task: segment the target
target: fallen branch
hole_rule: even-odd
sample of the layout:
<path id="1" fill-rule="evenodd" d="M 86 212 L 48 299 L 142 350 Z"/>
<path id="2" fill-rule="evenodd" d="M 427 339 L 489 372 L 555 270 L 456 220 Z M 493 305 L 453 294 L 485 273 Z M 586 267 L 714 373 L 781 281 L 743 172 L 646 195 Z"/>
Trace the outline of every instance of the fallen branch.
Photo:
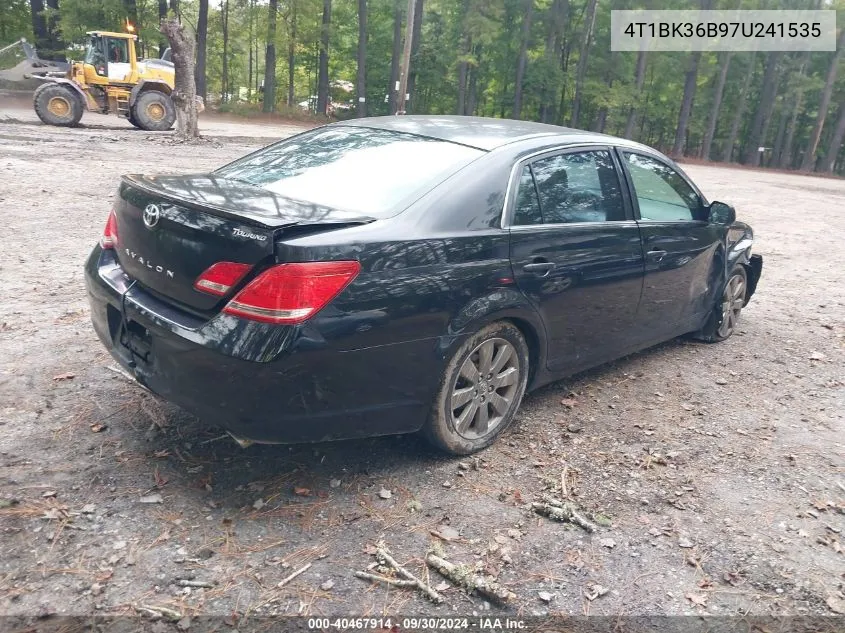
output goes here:
<path id="1" fill-rule="evenodd" d="M 433 602 L 437 604 L 442 603 L 442 596 L 430 586 L 403 567 L 396 561 L 384 547 L 378 547 L 376 553 L 376 557 L 394 569 L 398 573 L 403 576 L 408 580 L 413 582 L 416 587 L 421 591 Z"/>
<path id="2" fill-rule="evenodd" d="M 536 502 L 532 503 L 532 509 L 536 512 L 556 521 L 563 522 L 570 522 L 580 527 L 589 533 L 594 533 L 597 529 L 595 525 L 577 512 L 570 504 L 560 502 L 556 503 L 547 502 L 543 503 Z"/>
<path id="3" fill-rule="evenodd" d="M 469 591 L 474 591 L 492 601 L 501 604 L 515 598 L 515 594 L 492 580 L 475 574 L 468 567 L 456 565 L 430 552 L 426 558 L 426 563 L 457 585 L 463 587 Z"/>
<path id="4" fill-rule="evenodd" d="M 180 621 L 183 617 L 182 613 L 167 607 L 155 605 L 140 604 L 136 606 L 136 610 L 143 610 L 166 618 L 173 621 Z"/>
<path id="5" fill-rule="evenodd" d="M 190 580 L 178 580 L 177 584 L 182 587 L 201 588 L 213 588 L 216 584 L 211 582 L 206 581 Z"/>
<path id="6" fill-rule="evenodd" d="M 309 569 L 313 564 L 309 563 L 299 569 L 295 571 L 278 583 L 277 587 L 280 588 L 286 585 L 300 575 Z"/>
<path id="7" fill-rule="evenodd" d="M 561 496 L 564 498 L 568 498 L 567 480 L 568 470 L 568 465 L 564 464 L 563 470 L 561 476 Z"/>
<path id="8" fill-rule="evenodd" d="M 391 578 L 365 572 L 357 571 L 354 575 L 358 578 L 375 582 L 382 582 L 393 586 L 402 587 L 417 587 L 417 582 L 412 580 Z"/>

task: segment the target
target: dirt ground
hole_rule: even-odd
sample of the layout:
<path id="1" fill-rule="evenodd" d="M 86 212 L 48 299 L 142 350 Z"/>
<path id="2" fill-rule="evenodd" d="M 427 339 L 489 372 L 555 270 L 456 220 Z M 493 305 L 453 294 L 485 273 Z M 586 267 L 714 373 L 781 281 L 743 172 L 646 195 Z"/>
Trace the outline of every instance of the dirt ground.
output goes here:
<path id="1" fill-rule="evenodd" d="M 83 280 L 82 263 L 101 233 L 120 173 L 210 169 L 297 129 L 204 116 L 200 124 L 210 140 L 199 146 L 172 145 L 163 134 L 139 132 L 118 119 L 87 114 L 77 130 L 41 126 L 25 101 L 0 93 L 0 218 L 4 227 L 0 269 L 0 613 L 16 615 L 134 613 L 139 604 L 168 607 L 181 615 L 223 615 L 234 619 L 267 614 L 595 614 L 830 615 L 845 611 L 845 349 L 845 291 L 841 263 L 845 237 L 845 181 L 693 165 L 688 170 L 709 197 L 731 201 L 756 231 L 755 250 L 765 256 L 763 278 L 734 338 L 723 344 L 708 345 L 678 340 L 544 388 L 526 398 L 515 426 L 491 449 L 464 461 L 436 455 L 415 436 L 316 445 L 239 447 L 221 433 L 143 392 L 120 375 L 91 330 Z M 432 546 L 451 560 L 490 574 L 517 597 L 502 608 L 445 583 L 422 562 Z M 437 607 L 413 590 L 371 584 L 352 575 L 374 563 L 374 546 L 382 540 L 405 566 L 441 589 L 445 602 Z M 533 514 L 529 504 L 546 493 L 559 495 L 563 470 L 571 500 L 601 526 L 595 534 Z M 281 588 L 278 583 L 310 562 L 311 567 Z"/>

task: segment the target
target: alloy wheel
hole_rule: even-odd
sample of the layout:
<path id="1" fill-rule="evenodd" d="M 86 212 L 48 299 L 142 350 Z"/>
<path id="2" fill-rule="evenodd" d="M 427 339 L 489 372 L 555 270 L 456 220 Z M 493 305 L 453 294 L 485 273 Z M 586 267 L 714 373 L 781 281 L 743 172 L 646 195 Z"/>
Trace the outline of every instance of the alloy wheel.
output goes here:
<path id="1" fill-rule="evenodd" d="M 449 397 L 452 424 L 457 434 L 466 439 L 475 440 L 494 432 L 514 405 L 520 381 L 520 365 L 517 351 L 509 341 L 503 338 L 492 338 L 482 342 L 467 356 L 452 385 Z"/>
<path id="2" fill-rule="evenodd" d="M 722 338 L 727 338 L 732 334 L 737 324 L 742 309 L 745 303 L 746 285 L 744 276 L 737 274 L 732 276 L 725 288 L 722 299 L 722 315 L 721 324 L 718 330 L 718 335 Z"/>

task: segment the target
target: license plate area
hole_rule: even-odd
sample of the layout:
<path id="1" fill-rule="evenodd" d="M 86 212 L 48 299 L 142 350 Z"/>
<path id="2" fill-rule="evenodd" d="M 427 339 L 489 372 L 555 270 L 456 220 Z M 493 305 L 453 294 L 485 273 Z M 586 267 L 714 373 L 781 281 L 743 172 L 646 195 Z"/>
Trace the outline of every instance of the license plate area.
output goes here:
<path id="1" fill-rule="evenodd" d="M 119 324 L 116 340 L 120 345 L 130 352 L 135 359 L 146 364 L 150 363 L 152 352 L 152 338 L 150 332 L 140 324 L 130 319 L 127 319 Z"/>

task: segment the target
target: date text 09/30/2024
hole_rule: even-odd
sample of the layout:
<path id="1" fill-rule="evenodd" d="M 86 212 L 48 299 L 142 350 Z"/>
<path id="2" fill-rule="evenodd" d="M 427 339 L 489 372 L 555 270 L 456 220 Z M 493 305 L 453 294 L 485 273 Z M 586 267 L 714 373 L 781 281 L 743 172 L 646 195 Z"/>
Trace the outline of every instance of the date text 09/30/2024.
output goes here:
<path id="1" fill-rule="evenodd" d="M 473 630 L 497 631 L 514 630 L 521 630 L 526 628 L 526 621 L 517 618 L 483 617 L 415 617 L 404 618 L 374 617 L 352 617 L 350 618 L 309 618 L 307 625 L 309 630 L 390 630 L 399 631 L 403 630 L 424 631 Z"/>

